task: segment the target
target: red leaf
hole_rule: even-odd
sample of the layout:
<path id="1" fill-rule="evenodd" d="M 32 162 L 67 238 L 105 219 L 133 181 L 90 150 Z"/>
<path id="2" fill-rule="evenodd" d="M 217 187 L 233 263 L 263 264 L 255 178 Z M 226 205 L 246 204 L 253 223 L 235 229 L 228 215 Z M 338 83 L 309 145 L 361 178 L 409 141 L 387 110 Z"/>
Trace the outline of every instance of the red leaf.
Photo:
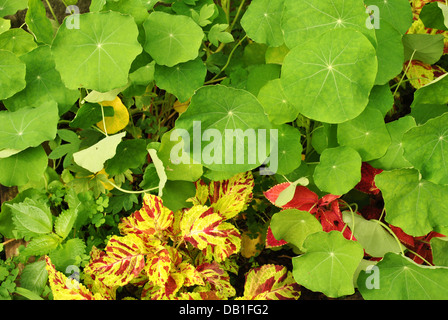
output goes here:
<path id="1" fill-rule="evenodd" d="M 269 226 L 267 231 L 266 240 L 266 248 L 270 248 L 277 247 L 287 244 L 288 243 L 284 240 L 277 240 L 274 236 L 272 232 L 271 227 Z"/>
<path id="2" fill-rule="evenodd" d="M 281 207 L 284 209 L 288 209 L 293 208 L 304 211 L 308 211 L 312 213 L 318 209 L 316 207 L 319 199 L 317 194 L 311 191 L 307 188 L 303 186 L 297 186 L 294 195 L 293 199 L 286 204 Z M 281 192 L 292 184 L 288 182 L 287 182 L 276 185 L 264 193 L 265 197 L 274 205 Z"/>
<path id="3" fill-rule="evenodd" d="M 415 246 L 414 237 L 411 236 L 405 233 L 401 228 L 391 225 L 389 225 L 389 226 L 401 242 L 407 246 L 413 247 Z"/>
<path id="4" fill-rule="evenodd" d="M 333 230 L 342 231 L 346 225 L 343 221 L 341 212 L 339 208 L 339 202 L 335 201 L 331 203 L 331 210 L 320 210 L 316 215 L 319 219 L 325 232 L 329 232 Z M 350 229 L 348 227 L 344 229 L 343 236 L 349 240 L 356 240 Z"/>
<path id="5" fill-rule="evenodd" d="M 369 164 L 365 162 L 362 163 L 361 172 L 361 181 L 354 188 L 362 192 L 375 195 L 379 193 L 380 191 L 376 186 L 374 180 L 375 176 L 383 171 L 382 169 L 377 169 L 373 167 Z"/>

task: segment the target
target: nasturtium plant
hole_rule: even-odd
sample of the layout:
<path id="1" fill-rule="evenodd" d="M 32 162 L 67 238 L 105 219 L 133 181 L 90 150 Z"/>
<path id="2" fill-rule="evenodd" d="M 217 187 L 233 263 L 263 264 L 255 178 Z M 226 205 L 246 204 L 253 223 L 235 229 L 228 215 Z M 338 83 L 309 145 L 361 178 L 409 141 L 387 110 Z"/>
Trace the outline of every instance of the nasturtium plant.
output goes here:
<path id="1" fill-rule="evenodd" d="M 60 299 L 115 300 L 132 299 L 249 300 L 329 298 L 356 299 L 445 299 L 446 285 L 448 218 L 448 153 L 447 5 L 443 1 L 423 0 L 253 0 L 249 1 L 213 0 L 67 0 L 56 2 L 48 0 L 0 0 L 0 182 L 1 186 L 0 235 L 0 299 Z"/>

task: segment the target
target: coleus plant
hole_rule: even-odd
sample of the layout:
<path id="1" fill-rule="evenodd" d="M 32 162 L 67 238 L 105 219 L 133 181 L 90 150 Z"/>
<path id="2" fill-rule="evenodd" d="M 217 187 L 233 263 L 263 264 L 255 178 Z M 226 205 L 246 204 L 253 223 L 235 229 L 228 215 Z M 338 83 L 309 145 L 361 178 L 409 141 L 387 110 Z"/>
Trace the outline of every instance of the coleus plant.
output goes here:
<path id="1" fill-rule="evenodd" d="M 140 289 L 140 299 L 227 299 L 235 296 L 235 290 L 230 283 L 229 272 L 238 273 L 238 265 L 232 260 L 232 256 L 240 251 L 241 243 L 241 236 L 238 230 L 228 221 L 238 215 L 252 198 L 253 178 L 249 172 L 219 183 L 214 181 L 207 185 L 200 179 L 195 197 L 190 200 L 195 204 L 191 208 L 174 212 L 164 206 L 162 200 L 155 195 L 145 194 L 143 207 L 121 221 L 119 225 L 121 236 L 114 236 L 110 238 L 104 251 L 93 248 L 90 263 L 84 268 L 83 275 L 85 286 L 77 282 L 70 283 L 65 275 L 55 269 L 48 256 L 46 260 L 50 283 L 55 299 L 116 299 L 116 288 L 128 285 L 133 285 Z M 300 295 L 299 287 L 285 267 L 272 265 L 265 265 L 248 272 L 243 299 L 297 299 Z"/>

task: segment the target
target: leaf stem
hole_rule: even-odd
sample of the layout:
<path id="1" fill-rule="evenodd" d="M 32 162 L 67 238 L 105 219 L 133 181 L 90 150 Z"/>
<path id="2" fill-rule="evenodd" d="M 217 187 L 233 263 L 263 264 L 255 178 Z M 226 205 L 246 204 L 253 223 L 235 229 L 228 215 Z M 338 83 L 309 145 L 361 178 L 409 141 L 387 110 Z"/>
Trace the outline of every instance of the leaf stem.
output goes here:
<path id="1" fill-rule="evenodd" d="M 217 79 L 220 74 L 229 66 L 231 59 L 235 51 L 242 43 L 247 37 L 247 35 L 245 35 L 234 47 L 230 53 L 226 63 L 223 67 L 218 74 L 217 74 L 210 80 L 207 82 L 211 82 Z"/>
<path id="2" fill-rule="evenodd" d="M 133 191 L 124 189 L 111 182 L 111 181 L 107 179 L 101 180 L 107 182 L 110 184 L 115 188 L 120 191 L 125 193 L 132 194 L 137 194 L 146 193 L 155 190 L 159 188 L 158 186 L 152 188 L 139 191 Z"/>
<path id="3" fill-rule="evenodd" d="M 408 71 L 414 56 L 416 52 L 416 50 L 414 50 L 409 61 L 407 66 L 394 92 L 393 95 L 395 98 L 395 95 L 400 87 L 401 83 L 402 83 L 404 78 L 406 75 L 407 71 Z"/>
<path id="4" fill-rule="evenodd" d="M 401 252 L 401 253 L 404 257 L 405 254 L 404 253 L 403 246 L 401 242 L 393 231 L 384 223 L 378 220 L 374 220 L 378 223 L 390 233 L 395 239 L 399 245 Z"/>
<path id="5" fill-rule="evenodd" d="M 55 13 L 50 3 L 49 4 L 49 0 L 45 0 L 52 15 L 58 26 L 60 25 L 56 15 L 55 14 Z"/>
<path id="6" fill-rule="evenodd" d="M 104 109 L 103 105 L 101 105 L 102 119 L 104 132 L 107 138 L 108 135 L 106 126 L 105 119 Z"/>

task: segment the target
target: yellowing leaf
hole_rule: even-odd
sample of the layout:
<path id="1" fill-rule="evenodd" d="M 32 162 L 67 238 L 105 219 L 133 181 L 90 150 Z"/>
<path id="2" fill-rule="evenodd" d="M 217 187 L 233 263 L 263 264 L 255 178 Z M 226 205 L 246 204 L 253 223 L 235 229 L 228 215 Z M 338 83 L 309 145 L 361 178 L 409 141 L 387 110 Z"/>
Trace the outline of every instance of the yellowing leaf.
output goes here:
<path id="1" fill-rule="evenodd" d="M 123 129 L 128 125 L 129 121 L 129 113 L 127 107 L 122 103 L 121 99 L 117 96 L 114 101 L 104 101 L 100 103 L 103 106 L 112 106 L 114 111 L 114 117 L 105 117 L 104 120 L 108 134 L 113 134 Z M 101 121 L 96 124 L 103 131 L 105 131 L 103 121 Z"/>
<path id="2" fill-rule="evenodd" d="M 143 205 L 141 209 L 130 216 L 122 220 L 118 227 L 122 234 L 132 234 L 152 236 L 153 237 L 161 240 L 165 238 L 167 233 L 167 229 L 173 225 L 174 215 L 171 210 L 163 206 L 163 200 L 157 196 L 149 194 L 145 194 L 143 198 Z"/>
<path id="3" fill-rule="evenodd" d="M 50 286 L 53 294 L 54 300 L 100 300 L 101 298 L 100 294 L 93 295 L 85 286 L 81 284 L 75 279 L 69 279 L 62 273 L 56 270 L 49 257 L 45 255 L 46 265 L 46 269 L 48 273 L 49 281 Z"/>
<path id="4" fill-rule="evenodd" d="M 261 252 L 259 248 L 257 248 L 258 245 L 262 245 L 263 244 L 262 235 L 258 233 L 258 237 L 257 237 L 253 239 L 249 236 L 247 232 L 244 232 L 242 236 L 241 251 L 241 255 L 246 258 L 250 258 L 255 256 L 259 254 Z"/>
<path id="5" fill-rule="evenodd" d="M 112 236 L 108 242 L 105 251 L 100 254 L 96 259 L 90 261 L 90 263 L 85 267 L 84 272 L 87 274 L 92 274 L 107 286 L 123 286 L 139 275 L 142 270 L 145 266 L 145 255 L 148 253 L 142 240 L 136 234 L 129 234 L 123 237 L 117 236 Z"/>
<path id="6" fill-rule="evenodd" d="M 299 286 L 295 281 L 291 273 L 287 269 L 286 267 L 277 265 L 264 265 L 258 268 L 252 269 L 246 276 L 246 281 L 244 289 L 244 296 L 237 299 L 246 300 L 297 300 L 300 296 Z"/>
<path id="7" fill-rule="evenodd" d="M 417 60 L 413 60 L 406 73 L 407 78 L 410 79 L 411 84 L 414 88 L 418 89 L 429 83 L 447 72 L 441 67 L 436 65 L 429 65 Z"/>
<path id="8" fill-rule="evenodd" d="M 185 112 L 187 109 L 189 105 L 191 99 L 188 100 L 188 101 L 181 103 L 178 99 L 174 104 L 174 108 L 176 112 L 181 113 Z"/>

